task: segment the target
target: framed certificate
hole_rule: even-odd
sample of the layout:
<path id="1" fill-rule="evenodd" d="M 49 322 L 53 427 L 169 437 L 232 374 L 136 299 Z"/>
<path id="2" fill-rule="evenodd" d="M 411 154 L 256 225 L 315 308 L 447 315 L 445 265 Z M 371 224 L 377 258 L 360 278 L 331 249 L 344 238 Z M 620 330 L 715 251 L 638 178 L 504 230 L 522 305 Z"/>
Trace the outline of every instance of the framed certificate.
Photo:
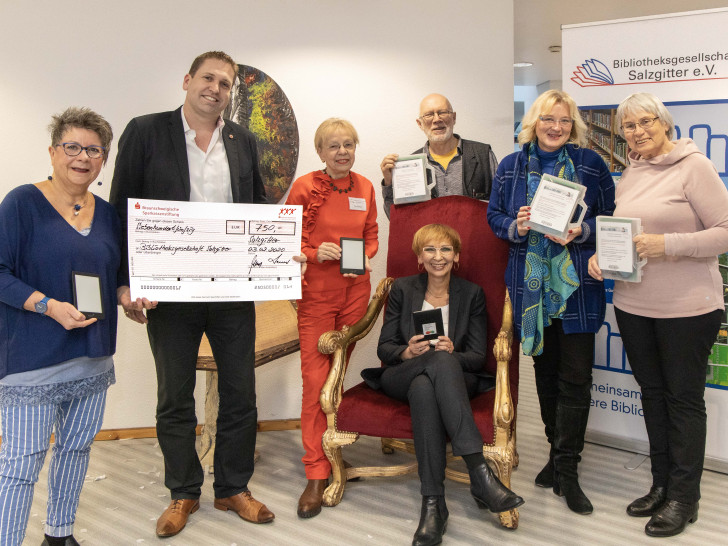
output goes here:
<path id="1" fill-rule="evenodd" d="M 531 219 L 523 224 L 535 231 L 563 239 L 567 238 L 569 230 L 580 226 L 587 211 L 587 206 L 583 199 L 586 192 L 586 186 L 550 175 L 544 173 L 531 203 Z M 578 207 L 581 209 L 577 221 L 571 222 Z"/>
<path id="2" fill-rule="evenodd" d="M 431 191 L 435 184 L 433 175 L 431 177 L 433 181 L 428 185 L 428 171 L 432 171 L 428 163 L 426 154 L 419 154 L 421 155 L 401 156 L 396 160 L 392 173 L 393 199 L 394 204 L 402 204 L 419 202 L 429 200 L 431 196 Z"/>
<path id="3" fill-rule="evenodd" d="M 598 264 L 604 279 L 620 280 L 628 282 L 641 282 L 642 267 L 646 264 L 647 259 L 640 260 L 636 250 L 636 246 L 632 239 L 642 231 L 640 218 L 631 218 L 604 216 L 596 216 L 596 239 Z"/>

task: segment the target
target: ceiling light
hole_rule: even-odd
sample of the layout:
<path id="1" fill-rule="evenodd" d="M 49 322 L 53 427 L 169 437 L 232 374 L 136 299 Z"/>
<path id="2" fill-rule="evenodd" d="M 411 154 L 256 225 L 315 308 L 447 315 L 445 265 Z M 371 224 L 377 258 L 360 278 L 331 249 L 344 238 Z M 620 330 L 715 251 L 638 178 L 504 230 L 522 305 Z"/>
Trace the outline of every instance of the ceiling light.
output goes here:
<path id="1" fill-rule="evenodd" d="M 533 66 L 533 63 L 531 62 L 517 62 L 513 64 L 514 68 L 523 68 Z"/>

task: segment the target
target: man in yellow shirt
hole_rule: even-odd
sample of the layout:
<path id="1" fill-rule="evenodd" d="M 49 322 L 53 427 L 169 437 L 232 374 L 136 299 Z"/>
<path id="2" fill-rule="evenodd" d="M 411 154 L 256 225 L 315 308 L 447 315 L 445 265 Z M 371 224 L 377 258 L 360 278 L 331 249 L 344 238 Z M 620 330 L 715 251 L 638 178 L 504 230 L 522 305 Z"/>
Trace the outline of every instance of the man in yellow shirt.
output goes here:
<path id="1" fill-rule="evenodd" d="M 449 100 L 445 96 L 438 94 L 430 94 L 423 99 L 420 104 L 419 116 L 416 121 L 428 139 L 424 146 L 412 153 L 417 154 L 426 154 L 430 165 L 434 169 L 436 184 L 432 191 L 431 197 L 440 197 L 448 195 L 463 195 L 482 200 L 489 200 L 493 174 L 496 172 L 498 162 L 491 148 L 488 144 L 462 139 L 454 131 L 456 115 Z M 382 161 L 380 166 L 383 174 L 382 187 L 385 212 L 389 218 L 390 207 L 393 203 L 392 172 L 398 154 L 388 154 Z"/>

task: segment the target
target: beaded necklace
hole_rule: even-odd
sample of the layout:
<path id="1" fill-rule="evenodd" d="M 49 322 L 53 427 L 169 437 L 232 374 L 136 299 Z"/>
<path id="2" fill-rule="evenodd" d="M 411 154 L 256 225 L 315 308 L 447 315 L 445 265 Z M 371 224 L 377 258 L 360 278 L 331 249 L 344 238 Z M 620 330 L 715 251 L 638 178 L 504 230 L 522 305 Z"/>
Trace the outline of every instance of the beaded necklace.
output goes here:
<path id="1" fill-rule="evenodd" d="M 350 171 L 349 174 L 349 184 L 348 188 L 346 188 L 342 189 L 337 187 L 331 179 L 329 182 L 329 184 L 332 189 L 337 191 L 340 193 L 348 193 L 353 189 L 354 183 L 351 173 Z M 324 169 L 324 173 L 326 172 Z"/>

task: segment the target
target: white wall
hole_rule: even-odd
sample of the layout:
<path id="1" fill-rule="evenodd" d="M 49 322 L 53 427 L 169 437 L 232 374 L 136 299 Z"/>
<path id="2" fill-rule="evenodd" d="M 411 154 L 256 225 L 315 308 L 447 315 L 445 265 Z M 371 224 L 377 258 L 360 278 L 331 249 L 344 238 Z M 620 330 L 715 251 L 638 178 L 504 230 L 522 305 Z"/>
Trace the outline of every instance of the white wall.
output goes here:
<path id="1" fill-rule="evenodd" d="M 499 159 L 511 151 L 513 119 L 513 2 L 500 0 L 470 0 L 446 6 L 436 0 L 398 1 L 271 0 L 255 2 L 224 0 L 212 3 L 167 0 L 102 3 L 39 0 L 32 3 L 0 2 L 0 110 L 3 175 L 0 179 L 0 197 L 19 184 L 37 182 L 49 175 L 47 124 L 51 115 L 71 105 L 89 106 L 109 119 L 118 138 L 130 117 L 175 108 L 183 102 L 182 79 L 197 53 L 222 48 L 240 63 L 254 66 L 269 74 L 285 91 L 298 118 L 301 146 L 298 174 L 317 169 L 320 164 L 311 144 L 315 128 L 326 117 L 337 116 L 351 120 L 362 138 L 354 169 L 379 185 L 381 157 L 390 152 L 407 153 L 423 144 L 423 136 L 415 124 L 419 100 L 431 91 L 448 95 L 459 115 L 456 129 L 467 138 L 491 143 Z M 153 426 L 156 395 L 154 368 L 144 328 L 122 318 L 116 355 L 117 383 L 110 391 L 104 429 Z M 300 358 L 295 354 L 257 369 L 259 419 L 297 418 L 300 410 Z M 358 370 L 374 363 L 375 334 L 354 352 L 350 382 L 358 378 Z M 380 222 L 380 254 L 373 260 L 375 282 L 384 276 L 388 222 L 383 213 Z M 116 150 L 115 142 L 108 166 L 102 172 L 103 185 L 90 188 L 103 198 L 108 198 Z"/>

